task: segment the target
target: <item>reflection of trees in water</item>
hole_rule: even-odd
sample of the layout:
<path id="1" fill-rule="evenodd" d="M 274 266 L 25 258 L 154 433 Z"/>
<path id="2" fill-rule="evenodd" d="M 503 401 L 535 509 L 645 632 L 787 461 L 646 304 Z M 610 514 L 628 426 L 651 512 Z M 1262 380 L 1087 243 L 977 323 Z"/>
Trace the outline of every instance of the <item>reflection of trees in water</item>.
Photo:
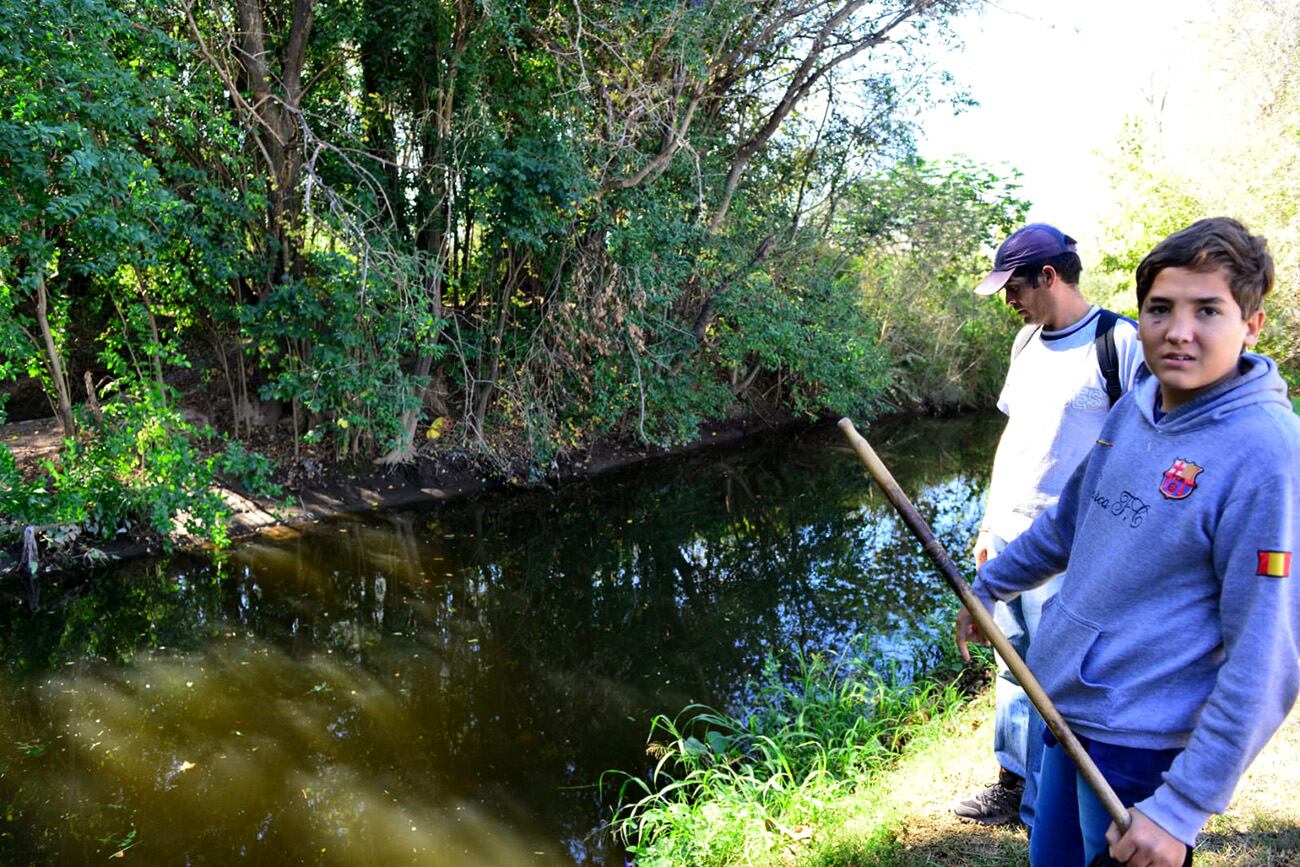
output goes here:
<path id="1" fill-rule="evenodd" d="M 580 843 L 599 812 L 596 790 L 559 788 L 591 784 L 605 768 L 635 767 L 650 715 L 700 701 L 744 709 L 747 680 L 774 650 L 841 650 L 857 634 L 867 634 L 878 653 L 914 654 L 919 625 L 943 596 L 934 572 L 832 431 L 820 431 L 735 451 L 670 461 L 568 487 L 556 496 L 484 497 L 459 506 L 322 525 L 293 540 L 243 545 L 221 566 L 186 559 L 152 567 L 139 577 L 96 582 L 54 616 L 32 619 L 10 613 L 2 650 L 11 674 L 80 659 L 89 663 L 88 682 L 112 680 L 114 664 L 163 646 L 181 667 L 211 662 L 214 636 L 268 650 L 242 657 L 237 685 L 264 696 L 268 720 L 277 720 L 274 706 L 312 701 L 309 720 L 331 732 L 323 746 L 283 719 L 259 727 L 300 773 L 323 780 L 343 768 L 433 810 L 449 802 L 478 801 L 513 827 L 566 838 L 573 860 L 600 862 L 603 854 Z M 901 425 L 873 437 L 896 474 L 953 552 L 964 552 L 975 523 L 991 437 L 987 425 L 950 423 Z M 324 659 L 335 676 L 385 700 L 357 703 L 338 691 L 314 692 Z M 303 828 L 300 805 L 284 807 L 267 791 L 264 819 L 280 833 Z M 152 817 L 155 837 L 183 833 L 185 821 Z M 235 840 L 251 813 L 213 818 Z M 358 820 L 338 803 L 331 813 L 341 826 Z"/>

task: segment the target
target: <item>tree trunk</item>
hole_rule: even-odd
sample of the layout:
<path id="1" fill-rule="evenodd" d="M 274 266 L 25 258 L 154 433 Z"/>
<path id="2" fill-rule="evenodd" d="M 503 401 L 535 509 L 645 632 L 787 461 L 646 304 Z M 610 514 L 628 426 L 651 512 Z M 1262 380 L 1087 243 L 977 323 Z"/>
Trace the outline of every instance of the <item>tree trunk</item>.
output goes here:
<path id="1" fill-rule="evenodd" d="M 432 358 L 428 356 L 421 356 L 416 363 L 415 378 L 418 383 L 417 390 L 418 400 L 414 407 L 402 414 L 402 439 L 394 448 L 373 462 L 382 465 L 388 465 L 410 462 L 415 455 L 414 437 L 423 406 L 425 394 L 429 387 Z"/>
<path id="2" fill-rule="evenodd" d="M 313 23 L 315 0 L 293 0 L 289 33 L 276 70 L 268 61 L 274 57 L 269 48 L 261 0 L 235 0 L 238 25 L 238 52 L 245 82 L 252 98 L 248 110 L 252 116 L 246 119 L 249 132 L 265 162 L 269 209 L 267 231 L 277 253 L 270 280 L 272 284 L 287 274 L 302 276 L 300 225 L 302 199 L 299 182 L 303 164 L 301 104 L 304 93 L 302 78 L 308 41 Z M 277 94 L 272 92 L 273 82 L 279 85 Z"/>
<path id="3" fill-rule="evenodd" d="M 43 272 L 37 276 L 37 303 L 36 312 L 51 377 L 56 391 L 59 418 L 66 438 L 76 437 L 76 425 L 72 409 L 70 387 L 62 363 L 59 351 L 54 340 L 48 317 L 48 291 Z"/>
<path id="4" fill-rule="evenodd" d="M 149 352 L 151 367 L 157 388 L 159 400 L 165 401 L 165 394 L 163 373 L 160 355 L 161 347 L 161 337 L 153 307 L 142 272 L 137 266 L 133 268 L 150 331 L 152 341 Z"/>

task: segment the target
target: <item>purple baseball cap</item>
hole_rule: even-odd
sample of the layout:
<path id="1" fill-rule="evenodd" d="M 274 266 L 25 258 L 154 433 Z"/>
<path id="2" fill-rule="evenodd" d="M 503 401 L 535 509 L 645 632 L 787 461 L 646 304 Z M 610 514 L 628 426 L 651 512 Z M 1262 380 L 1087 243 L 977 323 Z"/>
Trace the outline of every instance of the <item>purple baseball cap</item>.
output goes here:
<path id="1" fill-rule="evenodd" d="M 996 252 L 993 271 L 974 289 L 975 294 L 984 296 L 996 294 L 1005 285 L 1016 268 L 1050 259 L 1063 253 L 1076 251 L 1076 241 L 1056 228 L 1046 223 L 1032 223 L 1017 230 L 1002 243 Z"/>

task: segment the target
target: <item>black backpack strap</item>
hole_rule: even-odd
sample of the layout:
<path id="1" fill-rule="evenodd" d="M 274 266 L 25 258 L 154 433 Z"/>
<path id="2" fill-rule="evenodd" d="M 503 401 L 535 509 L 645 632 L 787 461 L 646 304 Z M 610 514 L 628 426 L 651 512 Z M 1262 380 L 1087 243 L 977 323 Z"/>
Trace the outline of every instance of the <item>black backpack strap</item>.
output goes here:
<path id="1" fill-rule="evenodd" d="M 1119 362 L 1114 333 L 1114 326 L 1121 317 L 1112 311 L 1102 308 L 1099 313 L 1095 341 L 1098 364 L 1105 383 L 1109 403 L 1112 407 L 1123 393 L 1119 375 Z"/>

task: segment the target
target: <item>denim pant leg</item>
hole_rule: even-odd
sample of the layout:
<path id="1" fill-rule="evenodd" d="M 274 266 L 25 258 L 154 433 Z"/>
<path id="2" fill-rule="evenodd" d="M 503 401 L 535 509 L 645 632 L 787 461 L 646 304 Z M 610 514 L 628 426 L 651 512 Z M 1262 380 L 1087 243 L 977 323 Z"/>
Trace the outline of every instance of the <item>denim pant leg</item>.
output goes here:
<path id="1" fill-rule="evenodd" d="M 999 766 L 1023 777 L 1025 771 L 1027 724 L 1024 708 L 1024 692 L 1010 672 L 999 654 L 996 658 L 997 675 L 994 681 L 995 697 L 994 737 L 993 748 Z M 1023 656 L 1027 649 L 1028 636 L 1021 614 L 1019 599 L 1008 603 L 994 601 L 993 619 L 1013 647 Z M 1009 541 L 991 533 L 988 541 L 990 558 L 995 557 L 1006 547 Z"/>
<path id="2" fill-rule="evenodd" d="M 1036 823 L 1030 841 L 1031 867 L 1066 867 L 1090 864 L 1095 856 L 1108 849 L 1104 834 L 1113 821 L 1061 745 L 1057 744 L 1043 750 L 1037 802 Z M 1090 754 L 1122 803 L 1127 807 L 1150 796 L 1161 783 L 1163 775 L 1180 750 L 1149 750 L 1094 743 L 1089 748 Z"/>
<path id="3" fill-rule="evenodd" d="M 1101 853 L 1108 850 L 1105 834 L 1113 820 L 1082 775 L 1076 773 L 1079 822 L 1083 845 L 1085 863 L 1090 864 Z M 1129 800 L 1120 797 L 1125 804 L 1129 806 Z"/>
<path id="4" fill-rule="evenodd" d="M 1027 775 L 1028 767 L 1027 760 L 1029 728 L 1029 717 L 1032 707 L 1025 693 L 1000 656 L 998 656 L 995 687 L 994 752 L 1001 767 L 1023 777 Z M 1028 651 L 1029 637 L 1023 616 L 1021 600 L 1017 598 L 1008 603 L 995 602 L 993 616 L 996 623 L 1013 647 L 1023 658 Z"/>
<path id="5" fill-rule="evenodd" d="M 1035 807 L 1046 725 L 1037 710 L 1022 691 L 1027 717 L 1027 726 L 1025 764 L 1027 769 L 1020 813 L 1022 822 L 1029 828 L 1034 827 Z M 1062 573 L 1057 575 L 1046 584 L 1024 594 L 1017 600 L 1021 602 L 1021 614 L 1029 640 L 1025 642 L 1027 646 L 1032 643 L 1032 639 L 1037 633 L 1044 605 L 1057 592 L 1064 577 Z"/>
<path id="6" fill-rule="evenodd" d="M 1084 844 L 1081 831 L 1078 795 L 1079 776 L 1074 765 L 1060 744 L 1043 750 L 1037 799 L 1036 823 L 1030 839 L 1030 867 L 1084 867 Z"/>
<path id="7" fill-rule="evenodd" d="M 1033 828 L 1037 776 L 1043 747 L 1042 740 L 1045 724 L 1019 684 L 999 657 L 995 693 L 994 751 L 1000 766 L 1026 779 L 1021 807 L 1021 821 Z M 1063 573 L 1055 576 L 1046 584 L 1022 594 L 1010 603 L 995 602 L 994 620 L 1022 659 L 1027 658 L 1032 639 L 1037 631 L 1044 605 L 1057 591 L 1064 577 Z M 997 556 L 1009 542 L 993 535 L 990 539 L 990 557 Z"/>
<path id="8" fill-rule="evenodd" d="M 1129 807 L 1151 796 L 1162 783 L 1164 774 L 1182 750 L 1176 749 L 1157 750 L 1125 747 L 1094 742 L 1089 748 L 1089 753 L 1123 805 Z M 1082 776 L 1078 774 L 1078 794 L 1079 816 L 1085 856 L 1089 863 L 1098 854 L 1108 849 L 1104 834 L 1112 822 L 1110 815 Z"/>
<path id="9" fill-rule="evenodd" d="M 1028 828 L 1034 826 L 1034 809 L 1043 744 L 1044 722 L 1025 692 L 999 657 L 995 693 L 994 751 L 1000 766 L 1025 778 L 1020 810 L 1020 819 Z M 1020 597 L 1008 604 L 996 603 L 994 618 L 1022 659 L 1027 656 L 1031 636 L 1036 630 L 1038 617 L 1041 613 L 1041 602 Z"/>

